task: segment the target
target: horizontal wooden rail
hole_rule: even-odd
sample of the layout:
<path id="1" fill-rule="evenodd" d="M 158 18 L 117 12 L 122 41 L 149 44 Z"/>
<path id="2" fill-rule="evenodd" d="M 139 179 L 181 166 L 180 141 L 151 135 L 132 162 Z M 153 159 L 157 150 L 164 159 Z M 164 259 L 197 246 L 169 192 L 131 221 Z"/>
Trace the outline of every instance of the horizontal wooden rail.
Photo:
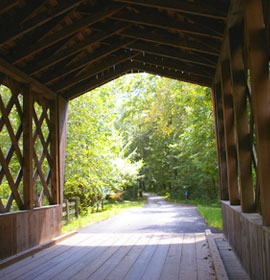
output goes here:
<path id="1" fill-rule="evenodd" d="M 76 218 L 78 218 L 79 213 L 78 206 L 78 201 L 76 200 L 72 201 L 68 201 L 67 198 L 62 205 L 62 217 L 64 217 L 64 221 L 61 222 L 64 224 L 66 224 L 67 223 L 75 217 Z M 74 217 L 72 218 L 69 216 L 74 215 Z M 73 209 L 70 209 L 71 208 Z"/>

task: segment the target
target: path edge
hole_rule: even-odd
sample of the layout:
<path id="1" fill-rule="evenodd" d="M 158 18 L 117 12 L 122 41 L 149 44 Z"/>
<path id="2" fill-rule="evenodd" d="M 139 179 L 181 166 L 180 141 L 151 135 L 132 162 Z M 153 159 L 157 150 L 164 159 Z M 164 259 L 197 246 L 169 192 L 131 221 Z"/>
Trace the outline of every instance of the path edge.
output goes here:
<path id="1" fill-rule="evenodd" d="M 48 241 L 36 246 L 14 255 L 5 259 L 1 260 L 0 261 L 0 269 L 4 268 L 22 259 L 32 255 L 42 250 L 57 244 L 58 243 L 75 235 L 79 232 L 75 231 L 71 231 L 71 232 L 61 235 L 49 241 Z"/>
<path id="2" fill-rule="evenodd" d="M 216 271 L 217 280 L 229 280 L 227 273 L 220 255 L 216 244 L 214 238 L 210 229 L 206 229 L 205 232 L 206 238 L 209 246 L 211 257 L 212 255 L 212 259 L 215 271 Z"/>

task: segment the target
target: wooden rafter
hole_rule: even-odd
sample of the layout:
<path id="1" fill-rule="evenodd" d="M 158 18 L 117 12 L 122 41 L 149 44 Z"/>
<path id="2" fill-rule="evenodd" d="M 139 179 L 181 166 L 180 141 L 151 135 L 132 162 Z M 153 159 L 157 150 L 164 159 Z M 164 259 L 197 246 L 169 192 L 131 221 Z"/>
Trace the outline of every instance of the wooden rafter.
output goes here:
<path id="1" fill-rule="evenodd" d="M 213 1 L 212 4 L 204 5 L 200 2 L 201 3 L 195 3 L 179 1 L 167 0 L 168 1 L 158 0 L 114 0 L 115 2 L 119 2 L 138 5 L 154 8 L 163 9 L 175 12 L 182 12 L 184 13 L 197 15 L 210 18 L 225 20 L 226 18 L 226 12 L 224 11 L 228 10 L 220 3 L 216 3 L 216 1 Z"/>
<path id="2" fill-rule="evenodd" d="M 23 72 L 17 68 L 6 61 L 4 59 L 0 58 L 0 72 L 1 72 L 12 78 L 18 82 L 23 83 L 30 83 L 33 88 L 33 90 L 45 96 L 50 99 L 54 99 L 56 96 L 56 94 L 48 88 L 39 82 Z"/>
<path id="3" fill-rule="evenodd" d="M 53 88 L 57 93 L 67 89 L 68 88 L 76 84 L 78 84 L 82 81 L 88 79 L 88 78 L 97 74 L 101 73 L 110 68 L 115 67 L 119 64 L 120 64 L 133 58 L 139 54 L 137 53 L 131 52 L 127 52 L 127 53 L 123 52 L 123 53 L 124 54 L 120 55 L 113 56 L 103 61 L 97 65 L 95 65 L 91 66 L 88 70 L 84 72 L 79 75 L 64 81 Z"/>
<path id="4" fill-rule="evenodd" d="M 103 46 L 101 47 L 96 51 L 92 54 L 88 55 L 83 59 L 79 60 L 79 61 L 65 67 L 56 65 L 55 69 L 49 71 L 49 73 L 45 73 L 44 78 L 43 80 L 41 77 L 42 83 L 47 84 L 53 82 L 56 80 L 61 78 L 89 64 L 89 63 L 93 63 L 106 57 L 122 48 L 126 47 L 133 42 L 134 42 L 134 40 L 126 39 L 122 39 L 122 40 L 107 46 Z"/>
<path id="5" fill-rule="evenodd" d="M 61 95 L 66 99 L 72 99 L 82 94 L 106 83 L 126 73 L 132 69 L 132 63 L 129 61 L 126 62 L 119 65 L 114 69 L 111 69 L 111 71 L 109 71 L 98 77 L 94 76 L 90 77 L 90 78 L 79 85 L 77 85 L 62 93 Z"/>
<path id="6" fill-rule="evenodd" d="M 131 38 L 155 43 L 162 44 L 187 50 L 195 52 L 203 53 L 215 56 L 218 56 L 219 52 L 219 47 L 216 41 L 203 40 L 202 41 L 200 37 L 197 43 L 194 39 L 190 40 L 187 38 L 182 38 L 174 34 L 163 34 L 159 31 L 154 32 L 134 27 L 129 29 L 122 32 L 121 35 Z"/>
<path id="7" fill-rule="evenodd" d="M 16 55 L 15 53 L 12 59 L 12 63 L 17 63 L 31 55 L 35 54 L 67 37 L 71 36 L 82 29 L 90 26 L 94 24 L 99 21 L 101 21 L 107 18 L 118 11 L 124 7 L 120 5 L 107 5 L 104 9 L 97 11 L 94 15 L 90 17 L 86 17 L 78 21 L 70 26 L 68 26 L 44 39 L 32 45 L 30 48 L 28 47 L 22 50 Z"/>
<path id="8" fill-rule="evenodd" d="M 13 8 L 19 4 L 19 0 L 1 0 L 0 5 L 0 15 L 4 13 Z"/>
<path id="9" fill-rule="evenodd" d="M 0 42 L 0 47 L 2 43 L 3 44 L 7 43 L 25 34 L 46 23 L 51 20 L 67 12 L 81 4 L 85 0 L 76 1 L 78 0 L 74 0 L 63 3 L 63 4 L 56 7 L 50 15 L 49 17 L 48 14 L 44 12 L 43 14 L 39 15 L 38 15 L 22 24 L 19 25 L 19 29 L 16 25 L 12 30 L 8 29 L 5 33 L 1 35 Z"/>
<path id="10" fill-rule="evenodd" d="M 145 52 L 151 54 L 158 55 L 163 57 L 167 57 L 172 59 L 181 61 L 189 63 L 194 63 L 194 65 L 200 65 L 210 67 L 214 69 L 215 69 L 217 58 L 214 57 L 210 55 L 206 55 L 202 56 L 200 54 L 192 52 L 186 52 L 180 49 L 168 46 L 162 45 L 156 45 L 152 43 L 147 43 L 140 41 L 135 42 L 135 43 L 130 45 L 130 48 L 132 48 L 135 50 Z"/>
<path id="11" fill-rule="evenodd" d="M 164 59 L 163 57 L 150 55 L 140 55 L 135 58 L 135 61 L 139 61 L 145 63 L 155 65 L 162 67 L 171 68 L 172 70 L 176 70 L 188 73 L 193 73 L 196 75 L 204 77 L 213 78 L 214 74 L 214 72 L 212 68 L 202 67 L 204 66 L 198 66 L 194 67 L 194 65 L 191 65 L 183 62 L 181 63 L 178 62 L 173 59 L 167 58 Z"/>
<path id="12" fill-rule="evenodd" d="M 37 0 L 33 2 L 32 1 L 26 2 L 24 4 L 19 10 L 21 11 L 19 12 L 17 17 L 7 17 L 9 18 L 5 19 L 5 22 L 0 22 L 1 24 L 1 33 L 0 46 L 2 45 L 4 41 L 8 38 L 9 34 L 9 32 L 14 32 L 14 30 L 20 26 L 25 17 L 32 13 L 33 13 L 42 5 L 43 1 L 44 0 Z M 8 24 L 9 28 L 5 28 Z"/>
<path id="13" fill-rule="evenodd" d="M 132 65 L 132 69 L 134 70 L 138 70 L 146 72 L 152 74 L 156 74 L 162 76 L 187 82 L 200 85 L 202 86 L 211 87 L 212 81 L 210 78 L 202 77 L 193 74 L 193 75 L 185 73 L 183 73 L 180 71 L 169 70 L 162 67 L 158 67 L 145 64 L 141 63 L 136 63 L 135 61 Z"/>
<path id="14" fill-rule="evenodd" d="M 215 38 L 220 40 L 223 38 L 224 26 L 216 26 L 215 30 L 211 30 L 205 25 L 199 24 L 201 23 L 196 23 L 192 24 L 188 22 L 177 20 L 163 14 L 154 13 L 150 14 L 145 12 L 139 13 L 135 13 L 124 11 L 120 11 L 120 12 L 112 16 L 112 19 L 131 23 L 144 25 L 152 27 L 159 28 L 167 30 L 173 30 L 190 34 L 211 38 Z"/>
<path id="15" fill-rule="evenodd" d="M 119 24 L 115 24 L 108 27 L 105 31 L 101 31 L 94 34 L 89 35 L 88 38 L 77 44 L 72 47 L 68 48 L 65 50 L 52 56 L 41 61 L 34 63 L 35 67 L 31 66 L 27 71 L 27 69 L 24 71 L 31 75 L 41 71 L 53 65 L 66 58 L 83 50 L 88 47 L 92 44 L 110 37 L 122 31 L 128 27 L 127 25 Z"/>

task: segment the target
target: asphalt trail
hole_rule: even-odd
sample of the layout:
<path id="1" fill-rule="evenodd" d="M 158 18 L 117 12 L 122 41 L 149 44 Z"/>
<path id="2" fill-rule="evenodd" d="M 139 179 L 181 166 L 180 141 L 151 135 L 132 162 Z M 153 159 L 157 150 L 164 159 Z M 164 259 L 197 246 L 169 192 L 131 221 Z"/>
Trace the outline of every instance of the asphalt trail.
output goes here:
<path id="1" fill-rule="evenodd" d="M 220 231 L 206 225 L 203 219 L 198 212 L 197 207 L 193 206 L 181 205 L 167 202 L 161 197 L 154 194 L 146 194 L 147 198 L 147 202 L 143 208 L 134 208 L 128 211 L 119 214 L 97 224 L 79 230 L 80 234 L 84 232 L 91 233 L 156 233 L 161 232 L 168 233 L 203 233 L 206 229 L 210 229 L 214 233 L 220 233 Z"/>

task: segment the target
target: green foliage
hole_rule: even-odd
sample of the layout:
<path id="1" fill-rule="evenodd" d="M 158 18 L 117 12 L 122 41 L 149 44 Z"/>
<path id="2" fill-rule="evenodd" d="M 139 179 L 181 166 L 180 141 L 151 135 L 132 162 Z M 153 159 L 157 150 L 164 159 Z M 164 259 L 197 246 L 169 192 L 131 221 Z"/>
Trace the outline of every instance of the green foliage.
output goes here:
<path id="1" fill-rule="evenodd" d="M 217 169 L 214 127 L 210 89 L 160 77 L 146 74 L 137 74 L 120 78 L 115 83 L 120 86 L 122 94 L 118 105 L 120 113 L 116 121 L 115 126 L 122 134 L 128 146 L 127 153 L 136 150 L 135 160 L 143 160 L 144 165 L 141 171 L 141 175 L 148 190 L 164 194 L 169 191 L 172 197 L 184 198 L 185 189 L 189 191 L 189 198 L 218 198 L 217 177 Z"/>
<path id="2" fill-rule="evenodd" d="M 121 212 L 125 211 L 131 208 L 137 207 L 141 207 L 145 204 L 145 200 L 141 199 L 143 200 L 131 201 L 123 201 L 117 204 L 113 203 L 113 204 L 109 203 L 104 205 L 104 211 L 96 213 L 92 213 L 91 209 L 83 215 L 80 215 L 78 219 L 76 219 L 62 227 L 62 233 L 66 233 L 71 231 L 74 230 L 100 222 L 112 216 L 116 215 Z"/>
<path id="3" fill-rule="evenodd" d="M 130 157 L 124 155 L 124 145 L 121 137 L 118 132 L 114 127 L 113 123 L 117 113 L 115 110 L 116 95 L 112 93 L 109 86 L 107 85 L 78 98 L 70 102 L 68 128 L 65 185 L 65 196 L 69 199 L 79 198 L 80 204 L 80 211 L 85 212 L 89 207 L 98 209 L 103 203 L 105 196 L 113 191 L 121 191 L 131 185 L 136 184 L 140 169 L 142 165 L 142 161 L 133 162 Z"/>
<path id="4" fill-rule="evenodd" d="M 199 205 L 198 206 L 198 210 L 203 218 L 205 219 L 207 224 L 210 226 L 214 227 L 221 230 L 223 229 L 222 218 L 221 210 L 220 208 L 210 207 Z"/>

